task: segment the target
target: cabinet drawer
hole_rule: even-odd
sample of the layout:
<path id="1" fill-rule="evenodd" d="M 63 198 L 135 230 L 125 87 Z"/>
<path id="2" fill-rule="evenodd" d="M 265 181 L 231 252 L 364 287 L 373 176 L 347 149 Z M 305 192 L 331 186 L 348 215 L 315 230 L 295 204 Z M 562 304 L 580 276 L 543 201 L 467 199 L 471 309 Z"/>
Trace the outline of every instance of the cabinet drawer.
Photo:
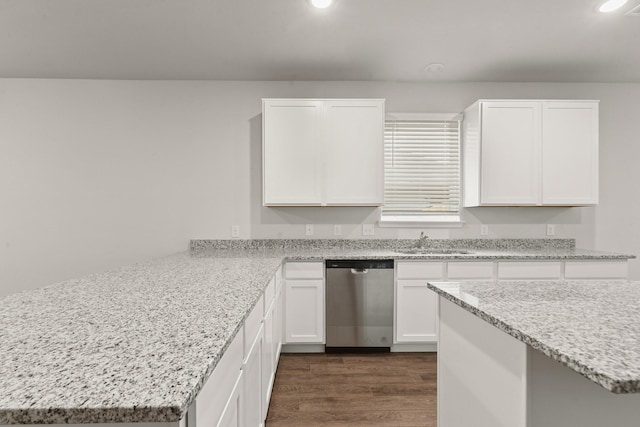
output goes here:
<path id="1" fill-rule="evenodd" d="M 283 281 L 283 271 L 284 267 L 282 266 L 280 266 L 276 272 L 275 276 L 276 292 L 277 293 L 281 288 Z"/>
<path id="2" fill-rule="evenodd" d="M 627 278 L 628 274 L 628 261 L 578 261 L 576 262 L 567 262 L 565 265 L 565 279 L 590 279 L 613 278 Z"/>
<path id="3" fill-rule="evenodd" d="M 442 262 L 401 262 L 396 263 L 396 273 L 398 279 L 443 279 L 444 265 Z"/>
<path id="4" fill-rule="evenodd" d="M 196 424 L 206 426 L 215 426 L 222 415 L 228 400 L 232 394 L 241 372 L 243 357 L 243 330 L 240 329 L 220 360 L 209 378 L 204 385 L 202 389 L 198 394 L 195 407 L 196 415 Z"/>
<path id="5" fill-rule="evenodd" d="M 273 302 L 275 295 L 275 278 L 272 278 L 267 286 L 264 291 L 264 311 L 262 311 L 266 314 L 268 309 L 270 308 Z"/>
<path id="6" fill-rule="evenodd" d="M 447 277 L 454 280 L 459 279 L 493 279 L 493 262 L 448 262 L 448 273 Z"/>
<path id="7" fill-rule="evenodd" d="M 285 266 L 285 276 L 287 279 L 324 278 L 324 262 L 287 262 Z"/>
<path id="8" fill-rule="evenodd" d="M 498 265 L 498 279 L 561 279 L 561 262 L 500 262 Z"/>
<path id="9" fill-rule="evenodd" d="M 260 328 L 263 319 L 264 311 L 264 298 L 261 296 L 259 301 L 256 304 L 256 305 L 245 320 L 244 329 L 244 358 L 246 358 L 250 349 L 254 342 Z"/>

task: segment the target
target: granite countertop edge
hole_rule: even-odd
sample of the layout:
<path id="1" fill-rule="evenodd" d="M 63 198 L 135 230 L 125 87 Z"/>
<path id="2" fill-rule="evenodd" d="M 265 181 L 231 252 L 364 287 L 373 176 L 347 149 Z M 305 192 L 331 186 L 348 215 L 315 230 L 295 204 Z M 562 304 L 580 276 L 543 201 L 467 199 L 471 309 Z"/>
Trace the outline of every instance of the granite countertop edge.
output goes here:
<path id="1" fill-rule="evenodd" d="M 502 320 L 472 305 L 428 282 L 427 287 L 441 296 L 472 314 L 527 345 L 576 372 L 586 378 L 596 383 L 615 394 L 627 394 L 640 392 L 640 381 L 636 380 L 628 380 L 624 381 L 612 378 L 589 367 L 554 348 L 549 346 L 514 327 Z"/>
<path id="2" fill-rule="evenodd" d="M 139 275 L 153 277 L 154 268 L 161 266 L 164 259 L 180 256 L 192 259 L 209 258 L 213 261 L 231 257 L 250 260 L 257 256 L 273 258 L 274 266 L 278 261 L 305 261 L 331 259 L 367 259 L 424 260 L 453 260 L 464 261 L 505 259 L 506 260 L 601 260 L 605 259 L 618 260 L 634 258 L 636 256 L 593 251 L 583 251 L 569 248 L 533 250 L 526 248 L 521 250 L 503 249 L 473 249 L 474 253 L 464 254 L 402 254 L 395 248 L 303 248 L 295 247 L 258 249 L 258 255 L 244 248 L 194 247 L 192 242 L 191 251 L 159 259 L 154 263 L 141 263 L 127 267 Z M 0 424 L 52 424 L 146 422 L 177 422 L 183 417 L 214 370 L 230 344 L 237 334 L 246 318 L 259 300 L 277 268 L 261 277 L 262 287 L 256 294 L 239 321 L 231 328 L 225 342 L 211 358 L 207 367 L 198 377 L 198 381 L 182 400 L 173 404 L 158 406 L 150 406 L 58 407 L 8 408 L 0 408 Z M 106 281 L 110 274 L 115 275 L 120 269 L 94 275 L 99 283 L 87 282 L 99 287 L 100 277 Z M 546 354 L 556 359 L 550 349 L 540 348 Z M 68 281 L 46 287 L 51 289 L 57 286 L 72 282 Z M 76 281 L 82 285 L 84 277 Z M 531 340 L 532 347 L 537 344 Z"/>

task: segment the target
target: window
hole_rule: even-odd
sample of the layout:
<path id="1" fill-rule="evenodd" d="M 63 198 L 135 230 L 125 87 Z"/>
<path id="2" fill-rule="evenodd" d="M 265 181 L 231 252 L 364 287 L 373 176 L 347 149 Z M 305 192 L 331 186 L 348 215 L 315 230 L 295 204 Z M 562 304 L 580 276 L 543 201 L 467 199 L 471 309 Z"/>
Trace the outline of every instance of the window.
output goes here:
<path id="1" fill-rule="evenodd" d="M 427 117 L 416 115 L 398 116 L 386 119 L 384 140 L 385 162 L 384 166 L 385 176 L 384 203 L 381 216 L 381 225 L 408 225 L 412 222 L 422 226 L 460 222 L 460 120 L 450 115 L 446 118 L 437 118 L 432 115 Z"/>

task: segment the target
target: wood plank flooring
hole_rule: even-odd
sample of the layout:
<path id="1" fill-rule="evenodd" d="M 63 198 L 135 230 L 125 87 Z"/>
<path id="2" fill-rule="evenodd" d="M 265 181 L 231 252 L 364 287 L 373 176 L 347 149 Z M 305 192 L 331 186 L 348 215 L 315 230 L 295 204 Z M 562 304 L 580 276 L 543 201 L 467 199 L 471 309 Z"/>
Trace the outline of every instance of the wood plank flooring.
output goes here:
<path id="1" fill-rule="evenodd" d="M 380 353 L 370 354 L 281 354 L 267 419 L 266 427 L 362 426 L 417 427 L 436 427 L 436 353 Z"/>

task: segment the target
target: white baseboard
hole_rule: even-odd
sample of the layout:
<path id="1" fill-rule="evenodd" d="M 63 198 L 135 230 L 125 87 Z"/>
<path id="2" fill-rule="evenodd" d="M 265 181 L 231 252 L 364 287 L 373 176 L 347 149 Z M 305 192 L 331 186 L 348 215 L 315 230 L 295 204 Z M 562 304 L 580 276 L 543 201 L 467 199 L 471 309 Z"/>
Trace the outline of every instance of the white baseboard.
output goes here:
<path id="1" fill-rule="evenodd" d="M 412 343 L 408 344 L 402 343 L 393 344 L 390 350 L 392 352 L 437 352 L 437 343 L 422 343 L 416 344 Z"/>
<path id="2" fill-rule="evenodd" d="M 325 344 L 282 344 L 282 353 L 325 353 Z"/>

